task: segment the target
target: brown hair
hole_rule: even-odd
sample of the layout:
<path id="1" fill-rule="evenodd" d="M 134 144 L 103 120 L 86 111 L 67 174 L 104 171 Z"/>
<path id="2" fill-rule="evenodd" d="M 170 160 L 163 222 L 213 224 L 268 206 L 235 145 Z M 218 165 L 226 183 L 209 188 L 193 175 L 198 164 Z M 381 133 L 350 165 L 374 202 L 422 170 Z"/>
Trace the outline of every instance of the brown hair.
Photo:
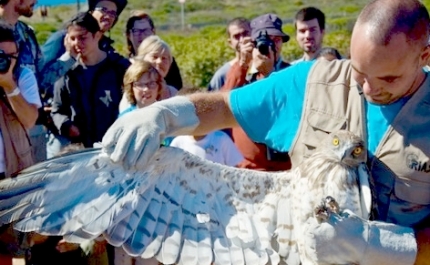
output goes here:
<path id="1" fill-rule="evenodd" d="M 130 32 L 133 28 L 135 22 L 141 20 L 147 20 L 150 25 L 152 30 L 154 31 L 155 27 L 152 19 L 149 14 L 142 10 L 132 10 L 128 19 L 126 23 L 126 27 L 125 31 L 127 43 L 127 48 L 129 53 L 129 57 L 132 57 L 136 55 L 136 52 L 130 40 Z"/>
<path id="2" fill-rule="evenodd" d="M 430 19 L 429 14 L 425 6 L 419 0 L 373 0 L 366 5 L 358 17 L 356 25 L 362 25 L 367 24 L 370 33 L 372 38 L 377 44 L 388 45 L 393 35 L 401 33 L 405 35 L 409 43 L 416 42 L 423 46 L 428 45 L 430 26 Z"/>
<path id="3" fill-rule="evenodd" d="M 237 17 L 231 20 L 227 23 L 226 32 L 228 37 L 232 37 L 230 35 L 230 27 L 234 25 L 243 28 L 249 28 L 247 29 L 251 30 L 250 22 L 248 19 L 241 17 Z"/>
<path id="4" fill-rule="evenodd" d="M 130 104 L 135 105 L 137 104 L 133 91 L 133 83 L 137 81 L 145 74 L 149 74 L 151 78 L 153 78 L 158 85 L 157 100 L 160 100 L 161 92 L 165 89 L 166 85 L 164 79 L 157 70 L 153 67 L 151 63 L 138 58 L 135 58 L 130 66 L 127 70 L 124 75 L 123 82 L 123 92 L 127 99 Z"/>

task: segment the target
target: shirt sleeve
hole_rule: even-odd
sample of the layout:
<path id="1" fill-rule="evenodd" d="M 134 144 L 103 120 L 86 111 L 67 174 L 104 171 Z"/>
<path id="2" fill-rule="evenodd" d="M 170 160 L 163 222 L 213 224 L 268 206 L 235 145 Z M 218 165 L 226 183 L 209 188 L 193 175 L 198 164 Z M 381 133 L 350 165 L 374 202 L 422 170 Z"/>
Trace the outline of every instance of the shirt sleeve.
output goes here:
<path id="1" fill-rule="evenodd" d="M 252 140 L 259 143 L 264 143 L 277 151 L 288 152 L 298 130 L 302 113 L 307 77 L 314 61 L 307 61 L 292 66 L 274 73 L 266 78 L 232 91 L 230 95 L 230 107 L 235 118 L 244 130 Z"/>
<path id="2" fill-rule="evenodd" d="M 40 98 L 39 91 L 36 78 L 33 72 L 29 69 L 25 67 L 23 67 L 19 77 L 18 80 L 18 89 L 19 87 L 21 93 L 24 98 L 29 104 L 33 104 L 37 106 L 38 109 L 42 106 Z"/>
<path id="3" fill-rule="evenodd" d="M 44 62 L 42 70 L 40 74 L 39 81 L 40 86 L 41 90 L 44 95 L 44 98 L 49 98 L 53 97 L 53 91 L 55 82 L 59 79 L 66 74 L 67 71 L 71 69 L 76 62 L 76 60 L 71 56 L 69 52 L 66 52 L 64 45 L 65 31 L 59 31 L 54 33 L 42 47 L 42 51 L 44 58 Z"/>
<path id="4" fill-rule="evenodd" d="M 223 154 L 224 160 L 224 164 L 232 167 L 236 166 L 245 159 L 234 143 L 228 135 L 221 131 L 217 131 L 216 134 L 217 132 L 218 137 L 220 137 L 221 146 Z"/>

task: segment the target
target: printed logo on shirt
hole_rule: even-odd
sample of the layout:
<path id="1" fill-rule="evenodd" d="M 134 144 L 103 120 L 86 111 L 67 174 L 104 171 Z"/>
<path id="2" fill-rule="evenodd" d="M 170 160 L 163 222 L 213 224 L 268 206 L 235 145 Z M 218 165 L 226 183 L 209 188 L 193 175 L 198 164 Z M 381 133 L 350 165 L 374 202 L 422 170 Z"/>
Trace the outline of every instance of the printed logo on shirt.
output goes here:
<path id="1" fill-rule="evenodd" d="M 419 161 L 419 157 L 415 154 L 409 154 L 407 157 L 407 164 L 409 168 L 413 170 L 418 171 L 429 173 L 430 171 L 430 165 L 429 161 Z"/>
<path id="2" fill-rule="evenodd" d="M 216 148 L 214 147 L 216 146 L 210 145 L 206 147 L 205 150 L 206 154 L 208 154 L 214 156 L 214 154 L 218 152 L 218 149 Z"/>
<path id="3" fill-rule="evenodd" d="M 111 91 L 107 90 L 105 90 L 105 95 L 104 97 L 100 97 L 100 99 L 106 106 L 107 107 L 110 105 L 108 104 L 112 102 L 111 94 Z"/>

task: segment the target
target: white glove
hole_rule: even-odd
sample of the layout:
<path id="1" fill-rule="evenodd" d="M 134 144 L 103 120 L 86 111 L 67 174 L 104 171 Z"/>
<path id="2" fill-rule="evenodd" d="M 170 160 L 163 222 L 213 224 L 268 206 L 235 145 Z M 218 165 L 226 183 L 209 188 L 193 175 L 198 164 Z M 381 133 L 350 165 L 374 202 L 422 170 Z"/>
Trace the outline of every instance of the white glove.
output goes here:
<path id="1" fill-rule="evenodd" d="M 126 114 L 118 119 L 108 130 L 102 139 L 103 151 L 109 155 L 113 162 L 118 163 L 122 162 L 125 168 L 143 168 L 159 147 L 161 142 L 165 137 L 170 136 L 184 134 L 191 134 L 198 125 L 199 121 L 195 111 L 195 106 L 187 97 L 181 96 L 177 96 L 172 98 L 155 103 L 142 109 L 136 110 Z"/>
<path id="2" fill-rule="evenodd" d="M 373 221 L 369 221 L 362 219 L 347 209 L 340 215 L 331 212 L 328 220 L 319 224 L 316 222 L 308 222 L 309 226 L 304 240 L 305 242 L 306 254 L 318 264 L 344 264 L 351 263 L 363 265 L 378 264 L 403 265 L 414 264 L 417 251 L 417 245 L 413 229 L 393 224 Z"/>

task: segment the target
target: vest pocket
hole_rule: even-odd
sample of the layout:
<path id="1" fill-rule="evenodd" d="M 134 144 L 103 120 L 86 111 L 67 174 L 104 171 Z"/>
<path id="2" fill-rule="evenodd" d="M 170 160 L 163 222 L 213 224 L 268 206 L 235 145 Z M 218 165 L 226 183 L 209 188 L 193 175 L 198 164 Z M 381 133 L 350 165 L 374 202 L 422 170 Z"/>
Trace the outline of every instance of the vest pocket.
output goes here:
<path id="1" fill-rule="evenodd" d="M 335 131 L 341 130 L 346 128 L 347 120 L 345 117 L 341 117 L 321 111 L 315 110 L 310 110 L 306 122 L 308 125 L 305 132 L 304 143 L 306 147 L 304 156 L 307 157 L 311 155 L 315 149 L 328 134 Z"/>
<path id="2" fill-rule="evenodd" d="M 399 199 L 413 203 L 423 205 L 430 205 L 430 183 L 426 181 L 427 182 L 407 179 L 396 178 L 394 189 L 395 194 Z M 425 174 L 426 176 L 428 179 L 428 174 Z"/>

